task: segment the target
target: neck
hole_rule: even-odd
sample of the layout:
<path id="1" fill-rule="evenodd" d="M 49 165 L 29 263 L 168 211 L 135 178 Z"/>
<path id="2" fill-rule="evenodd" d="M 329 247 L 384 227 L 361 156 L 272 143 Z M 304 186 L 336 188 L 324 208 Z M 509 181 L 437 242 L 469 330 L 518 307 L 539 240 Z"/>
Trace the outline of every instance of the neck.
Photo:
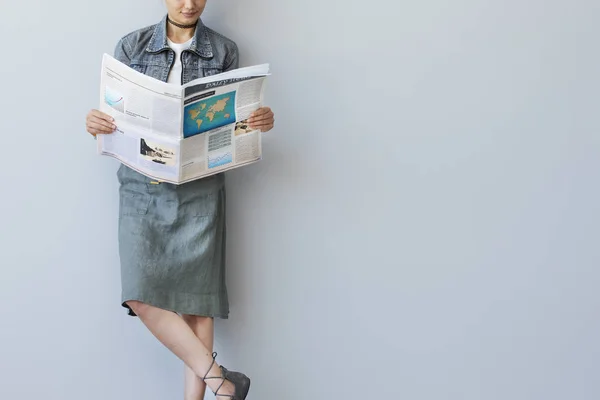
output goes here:
<path id="1" fill-rule="evenodd" d="M 177 43 L 183 43 L 187 41 L 192 38 L 195 32 L 195 25 L 192 27 L 184 27 L 186 28 L 179 27 L 173 24 L 170 18 L 167 23 L 167 36 L 172 42 Z"/>

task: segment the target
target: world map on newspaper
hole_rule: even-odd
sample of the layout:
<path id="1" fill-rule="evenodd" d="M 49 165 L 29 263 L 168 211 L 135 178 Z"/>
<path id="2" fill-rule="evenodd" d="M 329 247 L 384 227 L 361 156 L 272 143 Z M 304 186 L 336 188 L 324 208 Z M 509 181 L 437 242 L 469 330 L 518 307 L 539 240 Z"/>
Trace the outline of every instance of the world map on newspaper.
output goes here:
<path id="1" fill-rule="evenodd" d="M 189 137 L 198 134 L 236 122 L 235 109 L 235 92 L 232 92 L 211 97 L 186 106 L 184 110 L 185 114 L 184 121 L 184 137 Z"/>

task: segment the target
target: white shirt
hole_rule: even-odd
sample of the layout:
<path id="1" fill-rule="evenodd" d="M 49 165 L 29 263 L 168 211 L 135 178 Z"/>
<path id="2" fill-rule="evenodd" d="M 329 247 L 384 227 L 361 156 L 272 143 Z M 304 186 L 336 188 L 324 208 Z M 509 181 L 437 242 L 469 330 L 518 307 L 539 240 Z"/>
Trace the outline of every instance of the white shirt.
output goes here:
<path id="1" fill-rule="evenodd" d="M 193 37 L 184 43 L 179 44 L 173 42 L 167 38 L 168 44 L 170 48 L 174 50 L 175 54 L 174 64 L 169 74 L 168 78 L 167 83 L 179 85 L 183 84 L 181 81 L 182 69 L 181 56 L 182 52 L 190 47 Z"/>

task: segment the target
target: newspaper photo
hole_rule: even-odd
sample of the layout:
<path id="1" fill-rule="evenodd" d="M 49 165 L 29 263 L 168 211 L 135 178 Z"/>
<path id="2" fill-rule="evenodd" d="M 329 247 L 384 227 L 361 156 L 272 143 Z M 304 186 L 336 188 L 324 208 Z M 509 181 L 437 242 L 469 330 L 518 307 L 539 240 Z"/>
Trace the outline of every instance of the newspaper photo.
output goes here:
<path id="1" fill-rule="evenodd" d="M 112 157 L 131 168 L 154 180 L 176 184 L 181 184 L 259 161 L 262 157 L 261 132 L 251 128 L 246 122 L 253 112 L 262 106 L 266 79 L 269 74 L 269 64 L 242 68 L 198 79 L 181 86 L 166 83 L 139 72 L 104 53 L 102 65 L 99 110 L 114 118 L 117 130 L 111 134 L 97 135 L 97 148 L 99 154 Z"/>

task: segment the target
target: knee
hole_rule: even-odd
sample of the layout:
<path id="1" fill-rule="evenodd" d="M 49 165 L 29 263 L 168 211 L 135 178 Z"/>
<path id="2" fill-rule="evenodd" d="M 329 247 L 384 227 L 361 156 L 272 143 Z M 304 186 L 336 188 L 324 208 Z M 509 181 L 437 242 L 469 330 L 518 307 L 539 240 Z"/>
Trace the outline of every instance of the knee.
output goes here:
<path id="1" fill-rule="evenodd" d="M 148 305 L 138 301 L 127 301 L 126 303 L 129 308 L 138 316 L 143 316 L 150 307 Z"/>

